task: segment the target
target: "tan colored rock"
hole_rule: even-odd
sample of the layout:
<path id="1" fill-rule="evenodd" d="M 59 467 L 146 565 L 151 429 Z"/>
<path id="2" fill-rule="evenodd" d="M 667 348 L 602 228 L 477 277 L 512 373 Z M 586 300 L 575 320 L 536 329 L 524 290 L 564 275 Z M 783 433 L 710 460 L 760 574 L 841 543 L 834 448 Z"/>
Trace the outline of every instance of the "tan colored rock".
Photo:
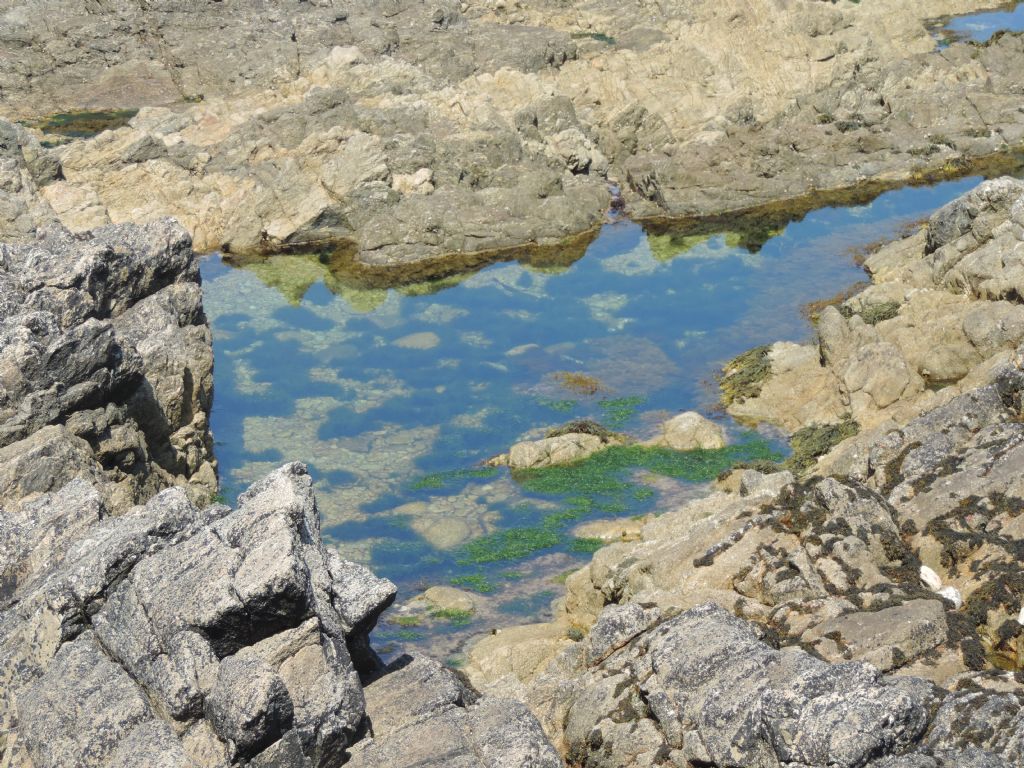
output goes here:
<path id="1" fill-rule="evenodd" d="M 537 674 L 558 651 L 573 645 L 573 641 L 567 636 L 568 625 L 555 623 L 543 623 L 512 627 L 484 637 L 470 649 L 465 670 L 475 685 L 485 685 L 509 674 L 520 680 L 527 681 Z"/>
<path id="2" fill-rule="evenodd" d="M 727 444 L 724 428 L 693 411 L 688 411 L 673 417 L 660 425 L 660 434 L 642 444 L 655 447 L 665 447 L 680 451 L 721 449 Z"/>
<path id="3" fill-rule="evenodd" d="M 554 437 L 533 441 L 523 441 L 512 446 L 507 456 L 497 457 L 493 461 L 500 462 L 503 457 L 510 469 L 531 469 L 571 463 L 582 460 L 608 447 L 610 443 L 595 435 L 580 433 L 569 433 Z"/>
<path id="4" fill-rule="evenodd" d="M 433 179 L 433 172 L 428 168 L 421 168 L 411 174 L 393 174 L 391 184 L 392 189 L 404 195 L 409 194 L 428 194 L 434 190 Z"/>
<path id="5" fill-rule="evenodd" d="M 429 610 L 448 610 L 467 611 L 471 612 L 476 610 L 479 598 L 472 593 L 454 587 L 438 585 L 427 589 L 421 597 L 427 603 Z"/>

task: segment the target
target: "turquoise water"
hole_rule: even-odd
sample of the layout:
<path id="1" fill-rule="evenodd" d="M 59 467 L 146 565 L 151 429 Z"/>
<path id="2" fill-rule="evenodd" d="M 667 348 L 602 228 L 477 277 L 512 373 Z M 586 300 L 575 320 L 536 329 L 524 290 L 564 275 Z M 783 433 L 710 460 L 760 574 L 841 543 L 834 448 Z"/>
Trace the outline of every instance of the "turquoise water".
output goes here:
<path id="1" fill-rule="evenodd" d="M 971 40 L 977 42 L 986 42 L 997 32 L 1002 31 L 1019 32 L 1024 30 L 1024 3 L 1008 4 L 1001 9 L 953 17 L 945 21 L 935 33 L 942 47 L 958 40 Z"/>
<path id="2" fill-rule="evenodd" d="M 784 339 L 806 340 L 813 331 L 800 308 L 865 278 L 852 255 L 868 243 L 889 237 L 975 185 L 978 178 L 885 193 L 867 206 L 820 209 L 756 240 L 741 233 L 654 235 L 627 219 L 606 223 L 583 257 L 566 266 L 542 268 L 503 262 L 457 278 L 393 289 L 361 289 L 328 269 L 318 256 L 277 256 L 236 269 L 215 254 L 203 261 L 204 299 L 213 330 L 216 365 L 212 424 L 225 494 L 231 496 L 285 460 L 307 461 L 316 480 L 325 538 L 349 558 L 364 562 L 399 584 L 401 602 L 429 585 L 453 585 L 491 596 L 474 617 L 406 618 L 407 627 L 384 623 L 377 639 L 429 643 L 543 615 L 561 574 L 586 560 L 598 542 L 574 528 L 590 519 L 614 517 L 626 520 L 702 494 L 704 484 L 735 461 L 780 454 L 782 444 L 734 424 L 716 408 L 715 376 L 722 362 L 758 344 Z M 734 444 L 726 451 L 684 454 L 623 449 L 602 454 L 577 469 L 515 475 L 480 464 L 525 436 L 535 437 L 571 419 L 588 417 L 635 437 L 649 436 L 660 421 L 686 409 L 697 409 L 725 425 Z"/>

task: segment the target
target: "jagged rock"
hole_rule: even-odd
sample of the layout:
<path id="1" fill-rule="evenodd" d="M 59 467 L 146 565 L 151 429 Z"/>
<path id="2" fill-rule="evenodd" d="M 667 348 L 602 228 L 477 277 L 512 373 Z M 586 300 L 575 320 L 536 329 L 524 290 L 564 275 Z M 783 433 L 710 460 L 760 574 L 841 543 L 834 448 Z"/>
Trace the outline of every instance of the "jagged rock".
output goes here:
<path id="1" fill-rule="evenodd" d="M 363 741 L 354 749 L 349 764 L 353 768 L 484 768 L 556 768 L 563 765 L 557 754 L 547 741 L 539 725 L 527 708 L 518 702 L 485 697 L 481 702 L 466 708 L 445 708 L 412 722 L 382 738 Z"/>
<path id="2" fill-rule="evenodd" d="M 365 688 L 366 710 L 374 738 L 383 738 L 414 722 L 432 717 L 445 710 L 474 704 L 478 697 L 476 692 L 461 680 L 453 671 L 426 657 L 403 657 L 389 666 L 386 675 L 371 683 Z"/>
<path id="3" fill-rule="evenodd" d="M 216 482 L 207 423 L 212 385 L 212 346 L 201 303 L 197 264 L 188 234 L 174 222 L 162 220 L 140 227 L 116 225 L 79 237 L 51 227 L 30 244 L 0 246 L 0 343 L 5 351 L 0 362 L 0 443 L 11 467 L 20 462 L 22 469 L 5 487 L 4 497 L 14 502 L 29 493 L 54 490 L 75 476 L 101 480 L 105 499 L 115 512 L 173 482 L 194 479 L 195 492 L 210 494 Z M 50 483 L 35 482 L 19 456 L 41 461 L 40 450 L 63 458 L 46 472 Z"/>
<path id="4" fill-rule="evenodd" d="M 5 574 L 4 612 L 0 614 L 0 714 L 13 764 L 33 767 L 130 765 L 140 755 L 151 755 L 155 765 L 337 766 L 352 747 L 354 764 L 411 765 L 423 754 L 463 756 L 465 765 L 559 765 L 535 719 L 521 706 L 483 700 L 453 673 L 427 658 L 383 669 L 368 643 L 369 632 L 396 594 L 393 584 L 339 558 L 322 544 L 311 479 L 302 465 L 289 464 L 270 474 L 241 495 L 236 511 L 221 505 L 198 510 L 180 488 L 165 490 L 146 504 L 114 518 L 103 514 L 99 495 L 81 479 L 24 508 L 41 536 L 58 537 L 46 560 L 23 553 L 12 578 Z M 366 705 L 360 674 L 374 681 Z M 437 730 L 440 741 L 415 736 Z M 377 740 L 360 743 L 371 727 Z"/>

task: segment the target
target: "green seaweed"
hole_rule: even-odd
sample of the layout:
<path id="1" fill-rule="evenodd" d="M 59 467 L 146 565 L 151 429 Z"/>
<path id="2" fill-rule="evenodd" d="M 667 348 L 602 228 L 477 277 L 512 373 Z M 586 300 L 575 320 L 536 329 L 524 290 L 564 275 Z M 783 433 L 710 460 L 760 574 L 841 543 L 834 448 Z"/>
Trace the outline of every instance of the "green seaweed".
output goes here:
<path id="1" fill-rule="evenodd" d="M 632 498 L 637 501 L 642 501 L 653 497 L 655 493 L 654 489 L 646 486 L 638 486 L 632 490 Z"/>
<path id="2" fill-rule="evenodd" d="M 791 436 L 792 454 L 782 465 L 797 474 L 802 474 L 812 468 L 819 458 L 844 440 L 857 434 L 859 430 L 858 423 L 848 418 L 842 422 L 835 424 L 819 425 L 815 424 L 802 428 Z"/>
<path id="3" fill-rule="evenodd" d="M 450 485 L 456 485 L 466 480 L 475 479 L 482 479 L 492 477 L 499 471 L 496 467 L 477 467 L 479 468 L 450 470 L 425 475 L 411 484 L 411 489 L 416 490 L 433 489 L 440 489 Z"/>
<path id="4" fill-rule="evenodd" d="M 443 608 L 431 612 L 432 618 L 442 620 L 447 622 L 454 626 L 466 626 L 470 624 L 474 615 L 474 611 L 454 608 Z"/>
<path id="5" fill-rule="evenodd" d="M 641 396 L 630 396 L 626 397 L 601 400 L 598 405 L 604 415 L 604 420 L 613 427 L 621 426 L 633 416 L 638 408 L 646 402 L 646 398 Z"/>
<path id="6" fill-rule="evenodd" d="M 415 641 L 423 638 L 423 634 L 411 629 L 403 629 L 394 633 L 395 637 L 401 640 L 408 641 Z"/>
<path id="7" fill-rule="evenodd" d="M 27 123 L 31 127 L 36 128 L 47 134 L 54 134 L 74 138 L 91 138 L 106 130 L 111 130 L 125 126 L 137 114 L 139 110 L 129 109 L 125 110 L 91 111 L 76 111 L 52 114 Z"/>
<path id="8" fill-rule="evenodd" d="M 567 525 L 596 511 L 612 516 L 621 516 L 631 508 L 624 498 L 638 489 L 636 484 L 622 477 L 635 468 L 644 468 L 654 473 L 696 482 L 712 480 L 722 471 L 739 461 L 780 458 L 765 440 L 756 439 L 719 449 L 680 452 L 669 449 L 638 446 L 615 446 L 574 464 L 519 471 L 513 477 L 528 492 L 541 495 L 587 494 L 570 496 L 561 510 L 547 514 L 537 525 L 515 527 L 483 536 L 462 546 L 455 556 L 460 565 L 479 564 L 520 559 L 540 551 L 558 546 L 564 542 L 564 530 Z M 574 553 L 592 552 L 597 540 L 577 539 L 569 542 L 568 549 Z"/>
<path id="9" fill-rule="evenodd" d="M 482 574 L 468 574 L 460 576 L 454 577 L 449 581 L 453 586 L 462 587 L 475 591 L 481 594 L 489 594 L 495 591 L 494 585 Z"/>
<path id="10" fill-rule="evenodd" d="M 735 402 L 740 402 L 749 397 L 759 396 L 764 383 L 771 373 L 771 363 L 769 358 L 770 346 L 764 345 L 750 350 L 732 359 L 724 366 L 720 383 L 723 403 L 727 406 Z"/>
<path id="11" fill-rule="evenodd" d="M 571 552 L 583 554 L 592 554 L 609 543 L 603 539 L 594 537 L 577 537 L 570 543 L 569 548 Z"/>
<path id="12" fill-rule="evenodd" d="M 455 558 L 460 565 L 479 564 L 520 559 L 539 551 L 557 546 L 561 541 L 561 537 L 553 525 L 536 526 L 512 528 L 486 535 L 464 544 Z"/>
<path id="13" fill-rule="evenodd" d="M 622 479 L 624 471 L 634 469 L 645 469 L 654 473 L 691 482 L 706 482 L 715 479 L 719 473 L 738 462 L 781 458 L 764 439 L 755 439 L 717 449 L 680 452 L 665 448 L 634 445 L 612 446 L 581 461 L 573 464 L 517 471 L 512 476 L 526 491 L 539 494 L 553 494 L 580 493 L 616 496 L 633 491 L 635 484 Z"/>
<path id="14" fill-rule="evenodd" d="M 415 627 L 421 625 L 421 620 L 419 616 L 409 615 L 403 615 L 389 618 L 389 623 L 402 627 Z"/>

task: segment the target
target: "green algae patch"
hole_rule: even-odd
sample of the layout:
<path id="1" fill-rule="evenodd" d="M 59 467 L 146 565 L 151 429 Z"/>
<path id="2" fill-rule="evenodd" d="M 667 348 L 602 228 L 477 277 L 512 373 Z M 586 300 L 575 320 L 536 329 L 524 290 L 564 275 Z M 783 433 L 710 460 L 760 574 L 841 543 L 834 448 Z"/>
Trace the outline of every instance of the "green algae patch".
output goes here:
<path id="1" fill-rule="evenodd" d="M 481 594 L 489 594 L 495 592 L 495 587 L 483 574 L 468 574 L 466 575 L 458 576 L 451 579 L 450 582 L 453 586 L 466 588 Z"/>
<path id="2" fill-rule="evenodd" d="M 598 405 L 602 412 L 605 421 L 613 427 L 621 426 L 626 422 L 636 413 L 637 409 L 646 403 L 647 399 L 641 396 L 629 396 L 618 398 L 600 400 Z"/>
<path id="3" fill-rule="evenodd" d="M 245 268 L 254 274 L 266 285 L 280 292 L 291 305 L 298 306 L 310 287 L 316 283 L 325 280 L 328 276 L 327 268 L 314 257 L 292 256 L 275 256 L 267 259 L 248 263 Z"/>
<path id="4" fill-rule="evenodd" d="M 735 402 L 741 402 L 746 398 L 758 396 L 771 372 L 770 345 L 762 345 L 746 352 L 732 359 L 724 366 L 720 383 L 723 403 L 727 406 Z"/>
<path id="5" fill-rule="evenodd" d="M 675 451 L 667 448 L 633 445 L 612 447 L 573 464 L 518 471 L 512 476 L 528 492 L 540 494 L 579 494 L 617 496 L 634 492 L 636 484 L 623 479 L 623 475 L 629 470 L 642 469 L 658 474 L 691 482 L 706 482 L 715 479 L 721 471 L 731 468 L 736 462 L 781 458 L 765 440 L 752 440 L 715 450 Z"/>
<path id="6" fill-rule="evenodd" d="M 389 623 L 406 628 L 420 626 L 421 620 L 419 616 L 406 615 L 404 616 L 397 616 L 389 619 Z"/>
<path id="7" fill-rule="evenodd" d="M 570 544 L 568 549 L 572 552 L 582 554 L 592 554 L 610 542 L 600 538 L 592 537 L 576 537 Z"/>
<path id="8" fill-rule="evenodd" d="M 562 538 L 554 525 L 545 524 L 538 526 L 512 528 L 484 536 L 468 543 L 461 548 L 456 558 L 459 565 L 481 564 L 511 560 L 519 560 L 541 550 L 553 548 L 561 543 Z"/>
<path id="9" fill-rule="evenodd" d="M 463 484 L 466 480 L 490 478 L 497 474 L 498 469 L 493 467 L 482 467 L 478 468 L 453 470 L 428 474 L 413 482 L 411 486 L 411 490 L 435 490 L 450 486 Z"/>
<path id="10" fill-rule="evenodd" d="M 835 446 L 844 440 L 859 433 L 859 425 L 851 419 L 847 419 L 840 423 L 824 425 L 811 425 L 798 430 L 791 438 L 792 455 L 783 463 L 784 468 L 790 469 L 796 474 L 803 474 L 813 467 L 819 457 L 824 455 Z"/>
<path id="11" fill-rule="evenodd" d="M 638 486 L 631 493 L 632 498 L 637 501 L 643 501 L 652 498 L 655 493 L 654 489 L 646 486 Z"/>
<path id="12" fill-rule="evenodd" d="M 597 513 L 609 516 L 623 516 L 631 510 L 630 500 L 650 498 L 649 490 L 625 477 L 637 469 L 692 482 L 710 481 L 726 469 L 741 461 L 776 460 L 781 458 L 765 440 L 752 440 L 720 449 L 680 452 L 669 449 L 633 445 L 612 447 L 577 463 L 516 472 L 512 476 L 525 492 L 542 496 L 563 496 L 563 508 L 547 514 L 536 524 L 498 531 L 468 542 L 456 552 L 456 562 L 460 565 L 475 565 L 523 559 L 541 551 L 562 546 L 576 554 L 589 554 L 607 542 L 599 539 L 566 537 L 565 530 L 571 523 Z"/>
<path id="13" fill-rule="evenodd" d="M 431 612 L 431 617 L 437 620 L 445 621 L 454 626 L 467 626 L 472 620 L 474 613 L 472 610 L 467 610 L 452 608 L 445 608 L 436 610 Z"/>
<path id="14" fill-rule="evenodd" d="M 27 123 L 28 127 L 36 128 L 47 134 L 54 134 L 71 138 L 91 138 L 107 130 L 111 130 L 126 126 L 131 119 L 137 114 L 139 110 L 129 109 L 127 110 L 90 111 L 76 111 L 52 114 Z"/>

